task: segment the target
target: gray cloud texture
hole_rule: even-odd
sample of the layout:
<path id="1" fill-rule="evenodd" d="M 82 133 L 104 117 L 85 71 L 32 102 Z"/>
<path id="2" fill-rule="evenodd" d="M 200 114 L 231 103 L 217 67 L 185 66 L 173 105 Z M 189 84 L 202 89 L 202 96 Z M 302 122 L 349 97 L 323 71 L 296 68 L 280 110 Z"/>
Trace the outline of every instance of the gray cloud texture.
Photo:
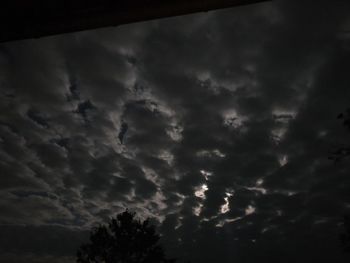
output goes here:
<path id="1" fill-rule="evenodd" d="M 255 5 L 141 23 L 40 39 L 1 44 L 0 49 L 0 212 L 0 262 L 74 262 L 75 248 L 86 238 L 88 229 L 97 222 L 103 221 L 128 207 L 143 217 L 155 217 L 169 255 L 198 262 L 347 262 L 348 257 L 342 253 L 338 240 L 342 216 L 350 210 L 350 181 L 348 160 L 335 165 L 327 159 L 330 149 L 349 140 L 349 134 L 336 119 L 337 114 L 350 106 L 349 74 L 350 62 L 350 5 L 344 1 L 276 1 Z"/>

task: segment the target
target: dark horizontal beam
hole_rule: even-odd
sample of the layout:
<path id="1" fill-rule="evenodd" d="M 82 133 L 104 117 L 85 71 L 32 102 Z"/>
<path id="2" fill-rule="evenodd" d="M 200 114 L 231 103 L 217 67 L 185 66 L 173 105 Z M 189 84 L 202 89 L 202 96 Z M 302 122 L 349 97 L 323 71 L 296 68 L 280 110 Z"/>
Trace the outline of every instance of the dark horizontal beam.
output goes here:
<path id="1" fill-rule="evenodd" d="M 154 19 L 181 15 L 243 5 L 267 1 L 265 0 L 6 0 L 0 3 L 0 42 L 33 38 L 98 28 L 103 27 L 113 26 Z"/>

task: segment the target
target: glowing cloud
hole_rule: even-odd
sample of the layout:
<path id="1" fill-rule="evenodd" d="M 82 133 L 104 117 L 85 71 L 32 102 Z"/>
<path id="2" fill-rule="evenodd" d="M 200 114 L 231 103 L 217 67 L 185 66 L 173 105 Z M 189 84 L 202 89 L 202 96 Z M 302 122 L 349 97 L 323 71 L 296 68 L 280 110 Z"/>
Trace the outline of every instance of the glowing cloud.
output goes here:
<path id="1" fill-rule="evenodd" d="M 256 211 L 256 208 L 251 205 L 249 205 L 245 210 L 245 214 L 246 216 L 252 214 Z"/>
<path id="2" fill-rule="evenodd" d="M 198 206 L 193 209 L 193 213 L 197 216 L 199 216 L 202 210 L 203 204 L 199 204 Z"/>
<path id="3" fill-rule="evenodd" d="M 247 119 L 246 117 L 239 115 L 235 109 L 231 109 L 224 112 L 223 113 L 223 121 L 225 126 L 229 126 L 234 128 L 238 128 L 242 126 L 244 121 L 248 120 Z"/>
<path id="4" fill-rule="evenodd" d="M 225 199 L 224 197 L 225 202 L 226 203 L 222 205 L 220 209 L 221 214 L 224 214 L 228 212 L 229 210 L 229 197 L 230 197 L 234 194 L 230 192 L 227 192 L 226 195 Z"/>
<path id="5" fill-rule="evenodd" d="M 207 181 L 209 177 L 212 176 L 212 172 L 211 172 L 204 170 L 200 170 L 200 173 L 204 176 Z"/>
<path id="6" fill-rule="evenodd" d="M 201 198 L 201 199 L 205 199 L 205 193 L 208 189 L 208 186 L 205 184 L 204 184 L 200 186 L 199 189 L 196 190 L 194 194 L 196 195 L 194 196 Z"/>
<path id="7" fill-rule="evenodd" d="M 288 162 L 288 156 L 286 155 L 282 155 L 284 156 L 279 157 L 279 162 L 281 167 L 287 164 Z"/>

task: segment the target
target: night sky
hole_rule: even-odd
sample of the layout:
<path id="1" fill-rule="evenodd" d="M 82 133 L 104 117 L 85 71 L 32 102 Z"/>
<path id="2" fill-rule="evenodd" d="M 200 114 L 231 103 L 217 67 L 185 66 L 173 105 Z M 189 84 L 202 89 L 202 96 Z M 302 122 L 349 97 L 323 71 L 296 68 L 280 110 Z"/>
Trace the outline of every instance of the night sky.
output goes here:
<path id="1" fill-rule="evenodd" d="M 349 142 L 350 135 L 336 115 L 350 107 L 350 1 L 330 1 L 277 1 L 77 33 L 0 44 L 0 262 L 10 263 L 74 262 L 77 247 L 86 240 L 91 227 L 129 208 L 142 218 L 153 217 L 168 255 L 190 260 L 194 263 L 311 262 L 349 262 L 349 256 L 342 252 L 339 237 L 343 230 L 342 217 L 350 212 L 350 158 L 335 163 L 327 158 L 333 149 Z"/>

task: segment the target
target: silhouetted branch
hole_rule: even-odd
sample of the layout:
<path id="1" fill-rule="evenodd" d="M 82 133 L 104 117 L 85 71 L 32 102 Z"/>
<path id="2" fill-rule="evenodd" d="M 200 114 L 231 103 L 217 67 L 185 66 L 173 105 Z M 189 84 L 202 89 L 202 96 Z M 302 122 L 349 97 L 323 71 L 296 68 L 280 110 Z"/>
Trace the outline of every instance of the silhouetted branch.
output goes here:
<path id="1" fill-rule="evenodd" d="M 77 263 L 151 263 L 175 263 L 176 259 L 166 259 L 165 256 L 164 249 L 158 244 L 160 237 L 156 232 L 155 227 L 151 225 L 149 219 L 142 222 L 135 218 L 135 213 L 132 213 L 127 210 L 111 219 L 107 225 L 100 225 L 94 228 L 93 229 L 90 235 L 90 243 L 82 245 L 77 252 Z"/>

